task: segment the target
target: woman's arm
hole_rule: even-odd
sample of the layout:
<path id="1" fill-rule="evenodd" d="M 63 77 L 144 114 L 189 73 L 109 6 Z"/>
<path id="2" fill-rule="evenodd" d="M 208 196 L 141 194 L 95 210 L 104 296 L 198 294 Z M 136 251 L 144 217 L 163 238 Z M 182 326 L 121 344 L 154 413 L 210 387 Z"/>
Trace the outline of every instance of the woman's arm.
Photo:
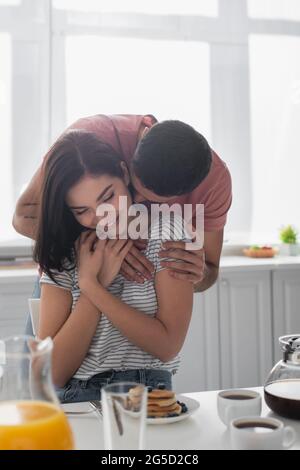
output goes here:
<path id="1" fill-rule="evenodd" d="M 100 317 L 99 310 L 83 295 L 81 294 L 71 315 L 72 299 L 71 292 L 65 289 L 46 284 L 42 284 L 41 293 L 41 301 L 40 318 L 38 332 L 38 336 L 42 339 L 48 336 L 52 337 L 54 345 L 52 359 L 53 381 L 58 387 L 63 387 L 67 381 L 71 378 L 82 363 L 88 351 L 92 339 L 95 333 Z"/>
<path id="2" fill-rule="evenodd" d="M 128 305 L 112 295 L 94 279 L 90 277 L 82 279 L 80 286 L 83 292 L 89 299 L 112 323 L 128 340 L 140 348 L 165 362 L 172 360 L 178 353 L 183 345 L 191 317 L 193 300 L 193 286 L 190 282 L 179 280 L 172 278 L 166 270 L 162 270 L 155 275 L 155 285 L 158 302 L 158 311 L 154 318 Z"/>

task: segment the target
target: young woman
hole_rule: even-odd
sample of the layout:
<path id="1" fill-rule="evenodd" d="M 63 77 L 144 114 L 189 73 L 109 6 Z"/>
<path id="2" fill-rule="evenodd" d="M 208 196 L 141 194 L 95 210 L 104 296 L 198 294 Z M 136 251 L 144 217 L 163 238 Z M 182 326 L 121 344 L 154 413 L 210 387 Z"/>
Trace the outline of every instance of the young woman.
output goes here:
<path id="1" fill-rule="evenodd" d="M 159 256 L 164 233 L 169 227 L 158 222 L 152 228 L 145 255 L 154 265 L 153 276 L 139 283 L 126 280 L 120 273 L 120 266 L 134 243 L 129 239 L 98 240 L 95 230 L 100 219 L 96 214 L 98 205 L 110 203 L 115 209 L 117 214 L 116 230 L 118 235 L 119 196 L 127 196 L 128 210 L 132 202 L 130 191 L 130 180 L 126 165 L 111 147 L 101 142 L 92 133 L 77 130 L 66 133 L 52 147 L 45 169 L 46 173 L 42 196 L 40 222 L 35 250 L 35 258 L 43 271 L 41 279 L 41 309 L 38 335 L 41 339 L 51 335 L 54 343 L 52 363 L 53 377 L 61 402 L 83 401 L 101 398 L 101 387 L 109 383 L 121 381 L 134 381 L 155 387 L 163 383 L 167 388 L 172 389 L 172 375 L 177 371 L 179 364 L 178 354 L 182 346 L 188 329 L 192 309 L 193 287 L 190 282 L 176 279 L 170 276 L 167 269 L 168 262 Z M 182 238 L 182 221 L 176 216 L 172 223 L 174 238 Z"/>

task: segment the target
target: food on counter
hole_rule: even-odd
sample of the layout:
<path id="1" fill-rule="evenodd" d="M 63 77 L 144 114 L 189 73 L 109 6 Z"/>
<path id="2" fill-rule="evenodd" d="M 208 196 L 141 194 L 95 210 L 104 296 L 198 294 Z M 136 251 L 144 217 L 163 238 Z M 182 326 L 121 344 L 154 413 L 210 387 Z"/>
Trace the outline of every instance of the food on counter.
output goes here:
<path id="1" fill-rule="evenodd" d="M 274 257 L 277 252 L 278 251 L 274 248 L 270 246 L 265 246 L 253 245 L 248 248 L 249 249 L 244 249 L 243 251 L 246 256 L 256 258 L 269 258 Z"/>
<path id="2" fill-rule="evenodd" d="M 165 418 L 176 417 L 183 413 L 185 413 L 188 411 L 187 406 L 183 403 L 178 401 L 174 392 L 166 389 L 162 386 L 160 388 L 154 389 L 152 387 L 148 387 L 147 414 L 148 418 Z M 137 397 L 136 389 L 131 389 L 129 393 L 131 401 L 135 401 Z"/>
<path id="3" fill-rule="evenodd" d="M 179 415 L 188 411 L 187 406 L 183 403 L 178 401 L 174 392 L 173 391 L 165 390 L 162 386 L 158 389 L 148 388 L 148 399 L 147 410 L 148 418 L 158 418 L 165 417 L 167 418 L 179 416 Z"/>

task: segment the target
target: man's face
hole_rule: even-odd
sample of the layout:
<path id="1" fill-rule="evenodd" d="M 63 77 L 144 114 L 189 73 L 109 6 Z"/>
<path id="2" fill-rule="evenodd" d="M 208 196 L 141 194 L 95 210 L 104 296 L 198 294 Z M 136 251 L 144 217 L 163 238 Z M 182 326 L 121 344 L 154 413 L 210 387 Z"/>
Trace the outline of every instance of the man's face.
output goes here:
<path id="1" fill-rule="evenodd" d="M 177 196 L 160 196 L 156 194 L 152 191 L 144 187 L 141 181 L 134 173 L 132 169 L 131 169 L 130 173 L 131 177 L 131 182 L 134 188 L 134 194 L 133 198 L 135 203 L 149 202 L 156 203 L 162 203 L 171 202 L 177 198 Z"/>

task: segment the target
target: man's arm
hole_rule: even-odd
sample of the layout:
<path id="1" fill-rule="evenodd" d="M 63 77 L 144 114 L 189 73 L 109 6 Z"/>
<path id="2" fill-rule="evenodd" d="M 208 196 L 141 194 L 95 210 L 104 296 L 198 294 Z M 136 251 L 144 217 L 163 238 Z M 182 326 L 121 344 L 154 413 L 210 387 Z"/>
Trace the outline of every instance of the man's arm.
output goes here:
<path id="1" fill-rule="evenodd" d="M 170 275 L 177 279 L 188 280 L 194 284 L 194 292 L 200 292 L 204 291 L 214 284 L 217 279 L 219 270 L 219 264 L 223 240 L 223 230 L 216 232 L 205 232 L 204 237 L 204 248 L 200 250 L 196 250 L 190 251 L 185 249 L 185 243 L 181 241 L 170 241 L 163 243 L 164 250 L 160 252 L 159 256 L 165 258 L 173 258 L 175 261 L 161 261 L 162 266 L 169 268 Z"/>
<path id="2" fill-rule="evenodd" d="M 13 226 L 18 233 L 34 240 L 36 239 L 36 234 L 38 222 L 38 213 L 44 174 L 44 163 L 38 169 L 32 178 L 28 186 L 19 198 L 17 202 L 12 222 Z"/>
<path id="3" fill-rule="evenodd" d="M 38 217 L 41 194 L 45 171 L 45 166 L 51 151 L 57 140 L 69 130 L 80 129 L 86 130 L 94 132 L 96 136 L 101 128 L 101 115 L 92 116 L 92 117 L 82 118 L 71 124 L 58 138 L 50 148 L 44 157 L 41 165 L 32 178 L 27 188 L 19 198 L 17 202 L 12 222 L 13 226 L 18 233 L 35 240 L 38 226 Z"/>
<path id="4" fill-rule="evenodd" d="M 199 281 L 194 284 L 194 292 L 202 292 L 206 290 L 213 285 L 216 281 L 218 277 L 219 271 L 219 265 L 223 242 L 223 234 L 224 230 L 216 232 L 205 232 L 204 239 L 204 266 L 203 279 Z"/>
<path id="5" fill-rule="evenodd" d="M 27 187 L 18 199 L 13 217 L 12 224 L 15 230 L 22 235 L 35 240 L 38 226 L 38 218 L 41 195 L 45 172 L 46 163 L 47 163 L 49 155 L 53 147 L 54 143 L 43 158 L 41 164 L 33 176 Z M 77 121 L 67 128 L 65 132 L 70 129 L 83 128 L 84 130 L 84 124 L 80 124 L 83 120 L 79 120 Z"/>

